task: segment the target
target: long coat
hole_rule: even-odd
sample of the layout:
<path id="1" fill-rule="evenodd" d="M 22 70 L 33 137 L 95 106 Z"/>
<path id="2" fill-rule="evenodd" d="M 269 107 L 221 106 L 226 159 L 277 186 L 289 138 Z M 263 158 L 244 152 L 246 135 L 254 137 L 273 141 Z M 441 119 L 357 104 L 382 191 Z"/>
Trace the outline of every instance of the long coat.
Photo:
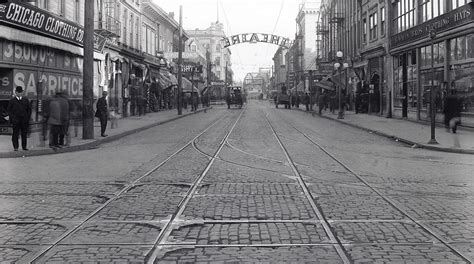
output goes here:
<path id="1" fill-rule="evenodd" d="M 105 98 L 103 97 L 102 97 L 98 99 L 96 106 L 97 110 L 96 115 L 96 117 L 103 118 L 107 118 L 108 110 L 107 106 L 107 102 Z"/>
<path id="2" fill-rule="evenodd" d="M 9 102 L 7 109 L 11 123 L 14 124 L 28 123 L 30 119 L 31 113 L 31 107 L 29 101 L 26 97 L 22 97 L 20 101 L 15 97 L 13 97 Z"/>

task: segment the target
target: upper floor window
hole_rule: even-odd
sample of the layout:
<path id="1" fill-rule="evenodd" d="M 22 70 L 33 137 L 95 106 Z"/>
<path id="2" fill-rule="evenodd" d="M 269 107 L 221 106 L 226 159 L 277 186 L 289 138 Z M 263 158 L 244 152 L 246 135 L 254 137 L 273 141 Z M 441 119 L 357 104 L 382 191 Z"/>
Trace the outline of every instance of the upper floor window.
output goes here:
<path id="1" fill-rule="evenodd" d="M 65 0 L 60 0 L 58 4 L 59 5 L 58 10 L 59 8 L 59 15 L 62 16 L 66 16 L 66 5 Z"/>
<path id="2" fill-rule="evenodd" d="M 445 0 L 421 0 L 420 7 L 421 16 L 421 20 L 420 23 L 422 23 L 439 16 L 440 15 L 444 13 Z"/>
<path id="3" fill-rule="evenodd" d="M 216 66 L 220 66 L 221 65 L 220 61 L 221 63 L 221 58 L 220 57 L 216 57 L 215 62 Z"/>
<path id="4" fill-rule="evenodd" d="M 375 9 L 375 12 L 369 15 L 369 34 L 370 40 L 373 40 L 377 38 L 377 27 L 378 23 L 377 12 Z"/>
<path id="5" fill-rule="evenodd" d="M 453 10 L 470 2 L 472 2 L 472 0 L 451 0 L 451 6 Z"/>
<path id="6" fill-rule="evenodd" d="M 192 52 L 196 52 L 197 48 L 196 50 L 196 45 L 191 45 L 191 50 Z"/>
<path id="7" fill-rule="evenodd" d="M 220 52 L 221 48 L 221 46 L 222 45 L 218 44 L 216 46 L 216 51 L 219 52 Z"/>
<path id="8" fill-rule="evenodd" d="M 362 43 L 364 43 L 365 44 L 367 40 L 367 19 L 365 18 L 363 18 L 362 23 L 362 28 L 363 26 L 362 32 L 363 30 L 362 39 Z"/>
<path id="9" fill-rule="evenodd" d="M 386 20 L 385 7 L 381 7 L 380 12 L 381 21 L 380 28 L 381 36 L 384 36 L 386 33 Z"/>
<path id="10" fill-rule="evenodd" d="M 417 24 L 416 5 L 417 0 L 399 0 L 394 6 L 394 18 L 393 23 L 394 33 L 398 33 L 413 27 Z"/>
<path id="11" fill-rule="evenodd" d="M 139 21 L 139 16 L 138 18 L 137 16 L 135 25 L 136 27 L 135 31 L 136 37 L 135 35 L 136 43 L 136 48 L 138 49 L 140 48 L 139 33 L 140 30 L 139 29 L 140 22 Z M 152 52 L 151 54 L 153 54 Z"/>

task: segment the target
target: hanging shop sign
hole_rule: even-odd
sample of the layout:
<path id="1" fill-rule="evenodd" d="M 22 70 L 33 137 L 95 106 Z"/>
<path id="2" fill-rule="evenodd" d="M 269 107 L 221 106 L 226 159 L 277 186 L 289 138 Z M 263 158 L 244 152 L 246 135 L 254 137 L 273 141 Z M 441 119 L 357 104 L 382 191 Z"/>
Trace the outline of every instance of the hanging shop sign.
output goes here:
<path id="1" fill-rule="evenodd" d="M 417 40 L 425 38 L 430 36 L 430 32 L 438 33 L 452 29 L 470 23 L 474 22 L 474 2 L 460 7 L 448 13 L 441 15 L 426 22 L 417 26 L 411 28 L 395 35 L 391 37 L 390 42 L 392 48 L 407 44 Z"/>
<path id="2" fill-rule="evenodd" d="M 245 34 L 240 34 L 227 37 L 222 39 L 223 47 L 226 48 L 232 45 L 243 43 L 266 43 L 278 45 L 284 48 L 289 48 L 292 44 L 289 38 L 287 38 L 271 34 L 259 33 L 243 33 Z"/>
<path id="3" fill-rule="evenodd" d="M 64 41 L 80 46 L 83 46 L 84 36 L 84 28 L 78 24 L 72 22 L 47 12 L 32 5 L 19 2 L 9 2 L 4 4 L 0 4 L 0 23 L 3 23 L 18 27 Z M 97 51 L 102 52 L 106 42 L 106 38 L 98 34 L 94 34 L 94 49 Z"/>

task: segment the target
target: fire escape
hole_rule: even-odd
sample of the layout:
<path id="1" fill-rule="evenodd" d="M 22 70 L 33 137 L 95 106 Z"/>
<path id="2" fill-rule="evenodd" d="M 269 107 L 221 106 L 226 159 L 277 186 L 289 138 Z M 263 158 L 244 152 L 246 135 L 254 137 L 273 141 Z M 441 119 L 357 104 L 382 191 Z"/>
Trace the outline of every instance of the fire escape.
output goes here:
<path id="1" fill-rule="evenodd" d="M 117 0 L 101 0 L 99 10 L 98 16 L 99 14 L 99 20 L 95 22 L 95 33 L 100 35 L 108 39 L 116 38 L 120 37 L 121 29 L 121 22 L 115 17 L 117 16 L 116 12 Z"/>
<path id="2" fill-rule="evenodd" d="M 328 61 L 332 61 L 336 59 L 336 52 L 342 48 L 342 41 L 343 37 L 344 25 L 345 16 L 343 11 L 338 9 L 333 9 L 329 16 L 328 23 L 330 27 L 329 32 L 329 43 L 330 49 L 328 53 Z"/>

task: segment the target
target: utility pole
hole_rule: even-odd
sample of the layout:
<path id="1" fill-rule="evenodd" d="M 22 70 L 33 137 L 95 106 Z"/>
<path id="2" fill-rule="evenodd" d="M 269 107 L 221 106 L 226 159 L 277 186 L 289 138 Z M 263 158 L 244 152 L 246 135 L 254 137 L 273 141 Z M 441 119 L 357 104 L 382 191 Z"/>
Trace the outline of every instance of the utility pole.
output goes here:
<path id="1" fill-rule="evenodd" d="M 178 90 L 177 101 L 178 105 L 177 107 L 178 111 L 178 115 L 182 115 L 182 99 L 183 101 L 182 94 L 182 6 L 180 6 L 179 25 L 179 39 L 178 60 Z"/>
<path id="2" fill-rule="evenodd" d="M 84 6 L 85 10 L 84 29 L 84 38 L 83 51 L 84 55 L 83 62 L 83 110 L 82 114 L 83 120 L 83 139 L 94 139 L 94 128 L 93 123 L 94 119 L 93 108 L 93 97 L 94 75 L 93 59 L 94 45 L 94 1 L 88 1 L 86 0 Z"/>

